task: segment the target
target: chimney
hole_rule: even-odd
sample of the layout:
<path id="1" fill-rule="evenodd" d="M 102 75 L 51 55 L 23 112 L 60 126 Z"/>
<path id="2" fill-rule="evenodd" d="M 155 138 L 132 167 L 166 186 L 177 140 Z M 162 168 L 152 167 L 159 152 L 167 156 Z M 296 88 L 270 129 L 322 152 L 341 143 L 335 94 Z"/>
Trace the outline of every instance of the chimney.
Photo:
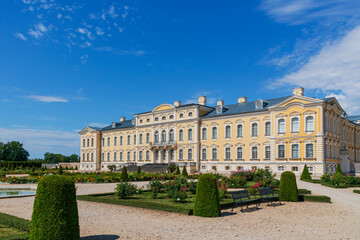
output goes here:
<path id="1" fill-rule="evenodd" d="M 218 100 L 217 102 L 217 106 L 223 106 L 224 105 L 224 101 L 222 100 Z"/>
<path id="2" fill-rule="evenodd" d="M 205 96 L 200 96 L 198 99 L 198 104 L 201 105 L 206 105 L 207 101 L 207 97 Z"/>
<path id="3" fill-rule="evenodd" d="M 124 122 L 126 118 L 125 117 L 121 117 L 120 120 L 120 122 Z"/>
<path id="4" fill-rule="evenodd" d="M 293 88 L 293 95 L 302 96 L 304 96 L 304 88 L 300 87 L 296 88 Z"/>
<path id="5" fill-rule="evenodd" d="M 175 101 L 174 104 L 175 107 L 177 107 L 181 106 L 181 101 Z"/>
<path id="6" fill-rule="evenodd" d="M 239 97 L 238 99 L 238 103 L 246 103 L 247 101 L 247 97 Z"/>

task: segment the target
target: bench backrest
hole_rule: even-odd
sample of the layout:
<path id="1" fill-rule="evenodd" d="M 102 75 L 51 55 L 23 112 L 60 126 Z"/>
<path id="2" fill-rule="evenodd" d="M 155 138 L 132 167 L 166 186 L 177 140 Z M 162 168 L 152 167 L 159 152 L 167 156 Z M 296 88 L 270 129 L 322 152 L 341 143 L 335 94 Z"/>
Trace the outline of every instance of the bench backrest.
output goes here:
<path id="1" fill-rule="evenodd" d="M 274 194 L 271 188 L 269 187 L 265 188 L 258 188 L 258 190 L 261 196 L 264 195 L 274 195 Z"/>
<path id="2" fill-rule="evenodd" d="M 240 190 L 238 191 L 231 191 L 230 193 L 232 196 L 233 200 L 243 199 L 246 198 L 250 198 L 247 190 Z"/>

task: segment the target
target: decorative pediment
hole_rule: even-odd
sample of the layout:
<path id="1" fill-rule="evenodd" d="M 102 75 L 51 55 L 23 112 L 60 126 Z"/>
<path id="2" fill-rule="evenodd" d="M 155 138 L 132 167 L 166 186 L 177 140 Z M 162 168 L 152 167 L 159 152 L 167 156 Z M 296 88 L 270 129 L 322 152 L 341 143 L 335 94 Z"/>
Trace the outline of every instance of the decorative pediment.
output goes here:
<path id="1" fill-rule="evenodd" d="M 299 116 L 302 114 L 300 112 L 294 111 L 289 114 L 291 116 Z"/>
<path id="2" fill-rule="evenodd" d="M 287 115 L 283 113 L 280 113 L 276 115 L 276 118 L 282 118 L 287 116 Z"/>
<path id="3" fill-rule="evenodd" d="M 99 129 L 96 129 L 88 126 L 86 127 L 78 133 L 82 135 L 87 133 L 89 133 L 87 132 L 93 133 L 97 131 Z"/>
<path id="4" fill-rule="evenodd" d="M 250 122 L 257 122 L 261 120 L 258 118 L 252 118 L 251 117 Z"/>
<path id="5" fill-rule="evenodd" d="M 292 96 L 277 104 L 273 106 L 269 107 L 269 109 L 279 108 L 289 108 L 293 106 L 299 106 L 303 107 L 308 104 L 314 104 L 318 103 L 319 104 L 323 103 L 323 100 L 318 99 L 304 96 L 300 96 L 297 95 L 293 96 Z"/>
<path id="6" fill-rule="evenodd" d="M 152 112 L 162 111 L 167 110 L 175 109 L 176 108 L 172 105 L 170 104 L 162 104 L 154 108 Z"/>

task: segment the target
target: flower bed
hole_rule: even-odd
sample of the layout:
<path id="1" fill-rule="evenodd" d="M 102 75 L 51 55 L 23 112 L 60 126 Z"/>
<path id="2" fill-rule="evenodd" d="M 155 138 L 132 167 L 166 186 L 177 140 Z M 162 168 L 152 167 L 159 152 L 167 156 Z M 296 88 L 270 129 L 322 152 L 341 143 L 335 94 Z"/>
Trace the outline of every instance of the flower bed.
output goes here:
<path id="1" fill-rule="evenodd" d="M 360 178 L 350 175 L 344 175 L 341 173 L 336 173 L 332 176 L 329 174 L 325 174 L 321 176 L 321 183 L 322 185 L 336 188 L 343 188 L 360 186 Z"/>

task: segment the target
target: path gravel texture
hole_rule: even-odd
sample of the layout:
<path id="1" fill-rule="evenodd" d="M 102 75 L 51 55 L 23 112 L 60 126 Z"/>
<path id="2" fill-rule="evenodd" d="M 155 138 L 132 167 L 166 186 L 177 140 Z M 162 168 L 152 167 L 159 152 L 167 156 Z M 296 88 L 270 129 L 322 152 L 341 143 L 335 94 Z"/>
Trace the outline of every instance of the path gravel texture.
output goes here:
<path id="1" fill-rule="evenodd" d="M 78 201 L 81 234 L 82 238 L 87 240 L 102 239 L 108 240 L 117 239 L 360 239 L 360 194 L 354 194 L 351 189 L 334 189 L 315 184 L 298 181 L 299 188 L 306 188 L 312 190 L 313 194 L 326 195 L 332 197 L 333 203 L 312 203 L 308 202 L 296 203 L 286 203 L 282 205 L 267 206 L 263 203 L 260 209 L 241 213 L 239 209 L 223 211 L 221 218 L 203 218 L 159 211 L 142 209 L 108 204 Z M 0 200 L 0 212 L 2 212 L 29 219 L 31 218 L 32 208 L 34 197 Z M 77 184 L 77 194 L 87 194 L 105 192 L 112 192 L 117 184 Z M 146 183 L 135 183 L 142 187 Z"/>

